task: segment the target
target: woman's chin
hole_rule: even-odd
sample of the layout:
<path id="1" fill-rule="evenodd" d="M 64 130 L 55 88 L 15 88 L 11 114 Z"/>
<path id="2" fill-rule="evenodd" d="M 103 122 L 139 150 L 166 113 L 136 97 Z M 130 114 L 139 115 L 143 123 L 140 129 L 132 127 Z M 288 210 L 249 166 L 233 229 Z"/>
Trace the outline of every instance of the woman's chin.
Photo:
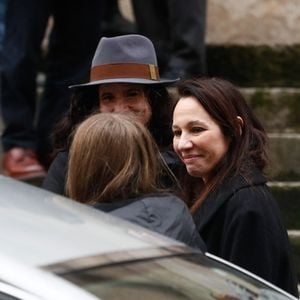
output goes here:
<path id="1" fill-rule="evenodd" d="M 190 176 L 195 177 L 201 177 L 203 176 L 202 172 L 198 172 L 200 171 L 192 167 L 187 167 L 187 172 L 188 172 Z"/>

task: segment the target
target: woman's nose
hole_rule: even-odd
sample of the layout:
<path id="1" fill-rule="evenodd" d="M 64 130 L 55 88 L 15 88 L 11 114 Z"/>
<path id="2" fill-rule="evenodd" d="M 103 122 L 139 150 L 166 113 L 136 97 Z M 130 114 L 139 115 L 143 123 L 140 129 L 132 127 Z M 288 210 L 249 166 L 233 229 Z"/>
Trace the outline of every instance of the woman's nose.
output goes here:
<path id="1" fill-rule="evenodd" d="M 183 136 L 181 137 L 180 138 L 180 139 L 178 143 L 178 148 L 181 149 L 188 149 L 192 147 L 193 145 L 191 141 L 188 137 Z"/>

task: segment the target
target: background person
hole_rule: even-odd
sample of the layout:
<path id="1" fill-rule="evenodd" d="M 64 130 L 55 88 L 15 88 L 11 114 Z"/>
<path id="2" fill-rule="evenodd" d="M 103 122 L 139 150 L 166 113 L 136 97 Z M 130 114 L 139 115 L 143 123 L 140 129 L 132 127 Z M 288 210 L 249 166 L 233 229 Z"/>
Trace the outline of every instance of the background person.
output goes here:
<path id="1" fill-rule="evenodd" d="M 140 225 L 144 227 L 184 242 L 191 246 L 204 250 L 205 246 L 199 236 L 192 218 L 186 206 L 182 200 L 171 194 L 162 191 L 159 180 L 161 171 L 164 165 L 160 159 L 159 151 L 150 133 L 135 115 L 108 113 L 97 113 L 81 123 L 76 131 L 70 148 L 67 181 L 67 190 L 70 197 L 79 202 L 92 205 L 96 208 Z"/>
<path id="2" fill-rule="evenodd" d="M 2 136 L 2 144 L 4 152 L 3 161 L 3 170 L 5 174 L 16 179 L 31 179 L 45 176 L 46 170 L 51 159 L 51 151 L 50 134 L 53 130 L 53 126 L 63 115 L 69 106 L 70 91 L 67 86 L 88 78 L 90 63 L 95 48 L 99 39 L 100 31 L 100 22 L 102 15 L 102 1 L 96 0 L 87 1 L 55 0 L 9 0 L 6 5 L 5 24 L 5 33 L 1 53 L 1 105 L 4 128 Z M 53 27 L 50 35 L 47 54 L 45 58 L 44 71 L 46 78 L 43 95 L 38 102 L 36 95 L 36 80 L 38 69 L 41 65 L 41 44 L 44 37 L 50 15 L 53 17 Z"/>
<path id="3" fill-rule="evenodd" d="M 118 35 L 131 34 L 136 33 L 135 24 L 128 20 L 124 17 L 120 10 L 120 5 L 119 0 L 102 0 L 104 3 L 105 10 L 103 19 L 101 21 L 101 31 L 102 29 L 103 36 L 110 37 Z"/>
<path id="4" fill-rule="evenodd" d="M 187 191 L 194 191 L 188 195 L 188 202 L 198 230 L 207 246 L 207 251 L 236 264 L 254 273 L 298 297 L 296 277 L 293 268 L 287 232 L 281 219 L 280 212 L 266 184 L 267 180 L 263 175 L 263 171 L 267 164 L 268 158 L 266 149 L 267 137 L 264 129 L 247 104 L 240 92 L 229 82 L 219 79 L 198 79 L 184 81 L 177 86 L 180 98 L 175 107 L 173 115 L 173 143 L 175 151 L 186 166 L 187 173 L 191 176 L 191 180 L 186 182 Z"/>
<path id="5" fill-rule="evenodd" d="M 71 87 L 74 93 L 68 113 L 58 126 L 54 136 L 54 145 L 56 150 L 60 151 L 51 166 L 43 184 L 43 188 L 59 194 L 64 194 L 65 186 L 65 180 L 67 168 L 68 152 L 72 130 L 89 115 L 95 111 L 106 112 L 124 112 L 136 114 L 143 124 L 147 126 L 159 147 L 166 162 L 174 172 L 179 161 L 170 147 L 172 143 L 172 136 L 171 125 L 172 113 L 171 109 L 172 103 L 171 98 L 166 88 L 167 85 L 174 83 L 177 79 L 160 79 L 154 46 L 148 38 L 140 35 L 124 35 L 110 38 L 102 38 L 99 43 L 92 62 L 90 82 Z M 167 186 L 174 185 L 174 178 L 167 175 L 164 179 Z"/>
<path id="6" fill-rule="evenodd" d="M 206 0 L 150 0 L 144 1 L 136 0 L 132 0 L 133 9 L 136 22 L 137 32 L 146 36 L 152 40 L 157 51 L 158 59 L 160 65 L 162 76 L 169 78 L 188 78 L 206 74 L 206 61 L 205 40 L 206 18 Z"/>
<path id="7" fill-rule="evenodd" d="M 5 19 L 6 5 L 7 0 L 0 0 L 0 48 L 1 50 L 5 29 L 5 21 L 4 21 Z"/>

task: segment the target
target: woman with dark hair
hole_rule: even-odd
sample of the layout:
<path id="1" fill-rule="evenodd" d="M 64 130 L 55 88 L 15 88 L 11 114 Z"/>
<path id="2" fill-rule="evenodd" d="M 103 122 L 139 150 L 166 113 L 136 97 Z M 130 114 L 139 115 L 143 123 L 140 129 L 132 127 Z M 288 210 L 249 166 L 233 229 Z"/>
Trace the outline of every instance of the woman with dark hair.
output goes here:
<path id="1" fill-rule="evenodd" d="M 173 152 L 168 149 L 172 142 L 171 119 L 172 115 L 171 106 L 171 98 L 166 88 L 167 85 L 174 83 L 177 79 L 170 80 L 160 79 L 155 50 L 151 41 L 143 36 L 139 35 L 124 35 L 116 37 L 101 39 L 96 50 L 92 63 L 90 78 L 90 82 L 69 87 L 74 91 L 69 111 L 66 116 L 58 125 L 54 134 L 54 147 L 58 153 L 48 172 L 43 184 L 43 188 L 59 194 L 64 194 L 65 176 L 67 169 L 68 151 L 74 128 L 88 116 L 95 111 L 133 113 L 147 126 L 159 147 L 166 162 L 174 172 L 178 162 Z M 162 178 L 167 186 L 172 186 L 176 185 L 175 177 L 170 173 Z"/>
<path id="2" fill-rule="evenodd" d="M 220 78 L 187 80 L 178 84 L 179 100 L 176 105 L 173 114 L 173 145 L 176 152 L 185 165 L 187 170 L 185 185 L 187 202 L 193 215 L 198 231 L 206 244 L 209 252 L 236 264 L 271 282 L 292 294 L 298 297 L 296 278 L 292 266 L 289 242 L 287 232 L 282 222 L 279 210 L 266 184 L 266 178 L 262 175 L 269 159 L 266 150 L 267 136 L 264 128 L 248 106 L 243 96 L 233 84 L 221 79 Z"/>
<path id="3" fill-rule="evenodd" d="M 69 153 L 67 180 L 67 193 L 70 198 L 82 203 L 92 205 L 96 208 L 140 225 L 154 231 L 184 242 L 193 247 L 204 250 L 205 246 L 198 233 L 192 218 L 186 205 L 182 200 L 167 192 L 161 187 L 160 174 L 167 167 L 160 158 L 159 150 L 149 131 L 134 114 L 99 113 L 91 116 L 79 125 L 75 132 Z"/>

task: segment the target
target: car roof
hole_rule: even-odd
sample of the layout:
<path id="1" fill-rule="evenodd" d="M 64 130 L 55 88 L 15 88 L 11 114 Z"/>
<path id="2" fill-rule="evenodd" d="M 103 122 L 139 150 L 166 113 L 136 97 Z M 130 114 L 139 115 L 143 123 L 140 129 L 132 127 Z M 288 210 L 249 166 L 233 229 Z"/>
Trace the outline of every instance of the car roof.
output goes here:
<path id="1" fill-rule="evenodd" d="M 58 263 L 62 261 L 88 256 L 116 252 L 176 246 L 183 244 L 115 217 L 69 199 L 30 185 L 4 176 L 0 176 L 0 226 L 1 254 L 6 255 L 27 264 L 34 266 L 41 266 Z"/>

